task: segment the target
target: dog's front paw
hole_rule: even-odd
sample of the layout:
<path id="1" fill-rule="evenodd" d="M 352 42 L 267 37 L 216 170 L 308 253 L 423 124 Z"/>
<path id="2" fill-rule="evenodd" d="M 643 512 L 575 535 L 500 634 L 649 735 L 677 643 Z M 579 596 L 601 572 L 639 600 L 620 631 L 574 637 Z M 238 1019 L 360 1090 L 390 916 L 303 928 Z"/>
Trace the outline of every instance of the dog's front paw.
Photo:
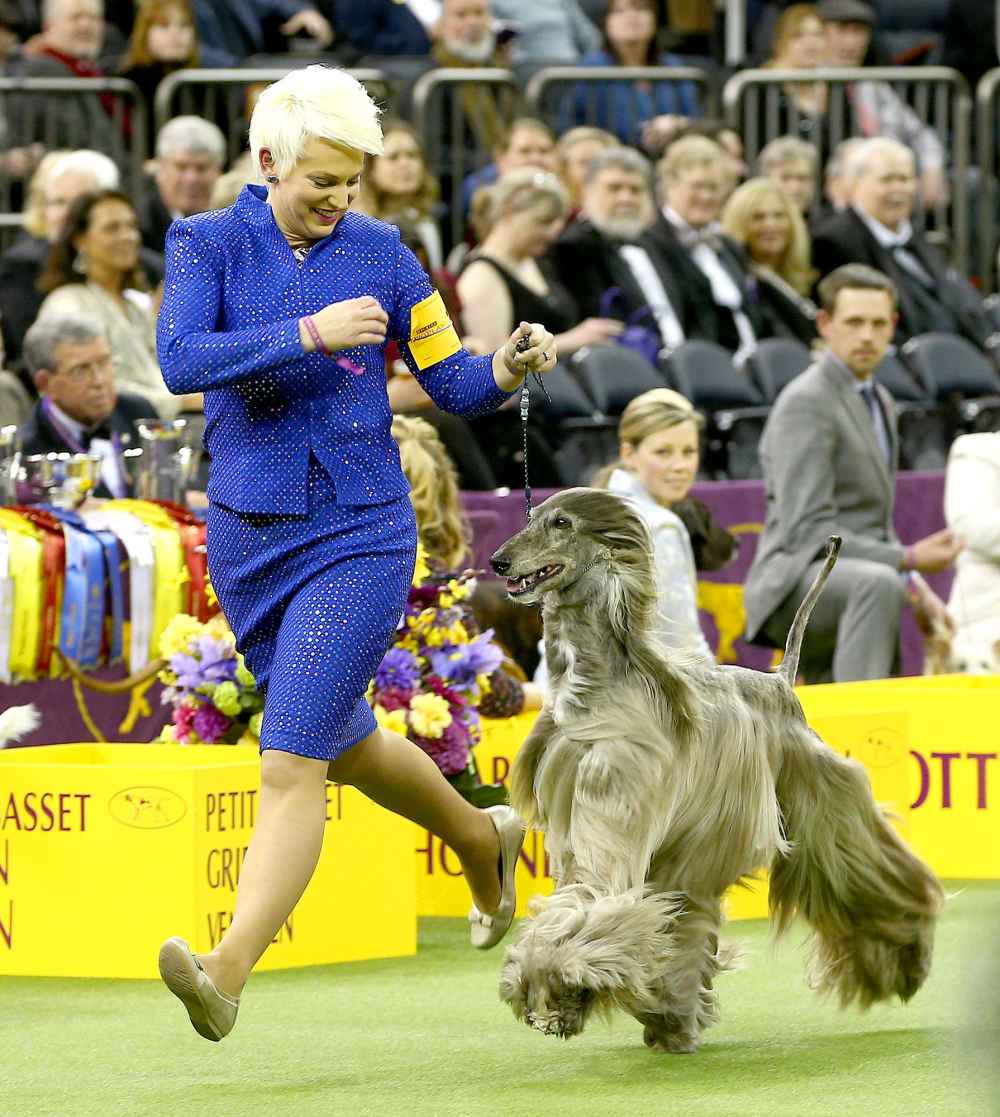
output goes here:
<path id="1" fill-rule="evenodd" d="M 701 1039 L 688 1034 L 668 1031 L 662 1028 L 647 1024 L 644 1028 L 643 1040 L 645 1045 L 652 1050 L 666 1053 L 683 1054 L 692 1054 L 697 1052 L 701 1044 Z"/>

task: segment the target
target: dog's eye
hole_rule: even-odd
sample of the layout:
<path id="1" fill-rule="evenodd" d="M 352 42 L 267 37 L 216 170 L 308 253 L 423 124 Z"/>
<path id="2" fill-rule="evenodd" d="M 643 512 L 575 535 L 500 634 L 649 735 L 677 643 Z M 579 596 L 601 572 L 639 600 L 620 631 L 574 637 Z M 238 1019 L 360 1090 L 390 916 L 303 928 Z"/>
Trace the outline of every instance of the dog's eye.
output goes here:
<path id="1" fill-rule="evenodd" d="M 571 527 L 571 521 L 567 518 L 563 516 L 556 516 L 552 522 L 552 526 L 559 529 L 567 529 Z"/>

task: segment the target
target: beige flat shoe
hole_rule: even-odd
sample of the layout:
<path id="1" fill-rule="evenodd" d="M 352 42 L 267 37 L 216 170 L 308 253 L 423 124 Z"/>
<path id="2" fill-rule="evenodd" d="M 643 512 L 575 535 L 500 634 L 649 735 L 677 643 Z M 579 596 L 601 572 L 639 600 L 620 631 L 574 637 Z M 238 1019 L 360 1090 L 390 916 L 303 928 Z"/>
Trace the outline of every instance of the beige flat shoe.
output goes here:
<path id="1" fill-rule="evenodd" d="M 474 904 L 469 914 L 471 944 L 478 949 L 489 949 L 501 941 L 511 926 L 516 908 L 515 870 L 525 834 L 521 819 L 510 806 L 497 805 L 486 808 L 500 839 L 499 873 L 501 884 L 501 899 L 497 910 L 490 915 L 482 914 Z"/>
<path id="2" fill-rule="evenodd" d="M 217 1043 L 230 1032 L 235 1024 L 239 1006 L 239 998 L 233 999 L 218 990 L 183 939 L 173 936 L 161 946 L 158 959 L 160 975 L 170 991 L 181 1000 L 196 1031 L 206 1039 Z"/>

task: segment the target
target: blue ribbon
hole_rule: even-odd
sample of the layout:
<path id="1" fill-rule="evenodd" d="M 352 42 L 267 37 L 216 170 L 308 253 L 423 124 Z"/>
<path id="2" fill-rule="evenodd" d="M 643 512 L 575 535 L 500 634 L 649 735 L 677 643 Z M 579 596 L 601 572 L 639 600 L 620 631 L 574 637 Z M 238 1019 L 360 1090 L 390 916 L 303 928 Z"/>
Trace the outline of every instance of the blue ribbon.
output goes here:
<path id="1" fill-rule="evenodd" d="M 61 521 L 66 545 L 64 591 L 59 642 L 61 652 L 84 667 L 98 666 L 103 641 L 105 606 L 105 548 L 75 513 L 46 506 L 47 510 Z"/>

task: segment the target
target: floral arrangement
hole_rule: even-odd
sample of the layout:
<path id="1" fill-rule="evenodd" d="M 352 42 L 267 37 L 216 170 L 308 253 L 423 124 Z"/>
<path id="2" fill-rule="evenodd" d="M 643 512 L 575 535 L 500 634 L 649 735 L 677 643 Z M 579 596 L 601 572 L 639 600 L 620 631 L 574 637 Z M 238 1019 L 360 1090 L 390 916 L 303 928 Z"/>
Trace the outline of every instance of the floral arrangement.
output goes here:
<path id="1" fill-rule="evenodd" d="M 492 630 L 473 636 L 466 628 L 461 602 L 470 598 L 472 587 L 466 575 L 440 583 L 428 581 L 429 571 L 421 553 L 396 641 L 376 671 L 368 696 L 379 725 L 409 738 L 431 756 L 444 774 L 461 789 L 480 786 L 471 752 L 482 736 L 478 706 L 490 686 L 489 677 L 503 661 L 503 651 L 492 640 Z"/>
<path id="2" fill-rule="evenodd" d="M 172 722 L 162 732 L 159 740 L 184 744 L 258 744 L 263 705 L 253 677 L 235 648 L 235 638 L 221 614 L 204 623 L 187 614 L 179 614 L 172 619 L 160 638 L 160 654 L 167 664 L 157 677 L 166 685 L 162 700 L 173 705 Z"/>

